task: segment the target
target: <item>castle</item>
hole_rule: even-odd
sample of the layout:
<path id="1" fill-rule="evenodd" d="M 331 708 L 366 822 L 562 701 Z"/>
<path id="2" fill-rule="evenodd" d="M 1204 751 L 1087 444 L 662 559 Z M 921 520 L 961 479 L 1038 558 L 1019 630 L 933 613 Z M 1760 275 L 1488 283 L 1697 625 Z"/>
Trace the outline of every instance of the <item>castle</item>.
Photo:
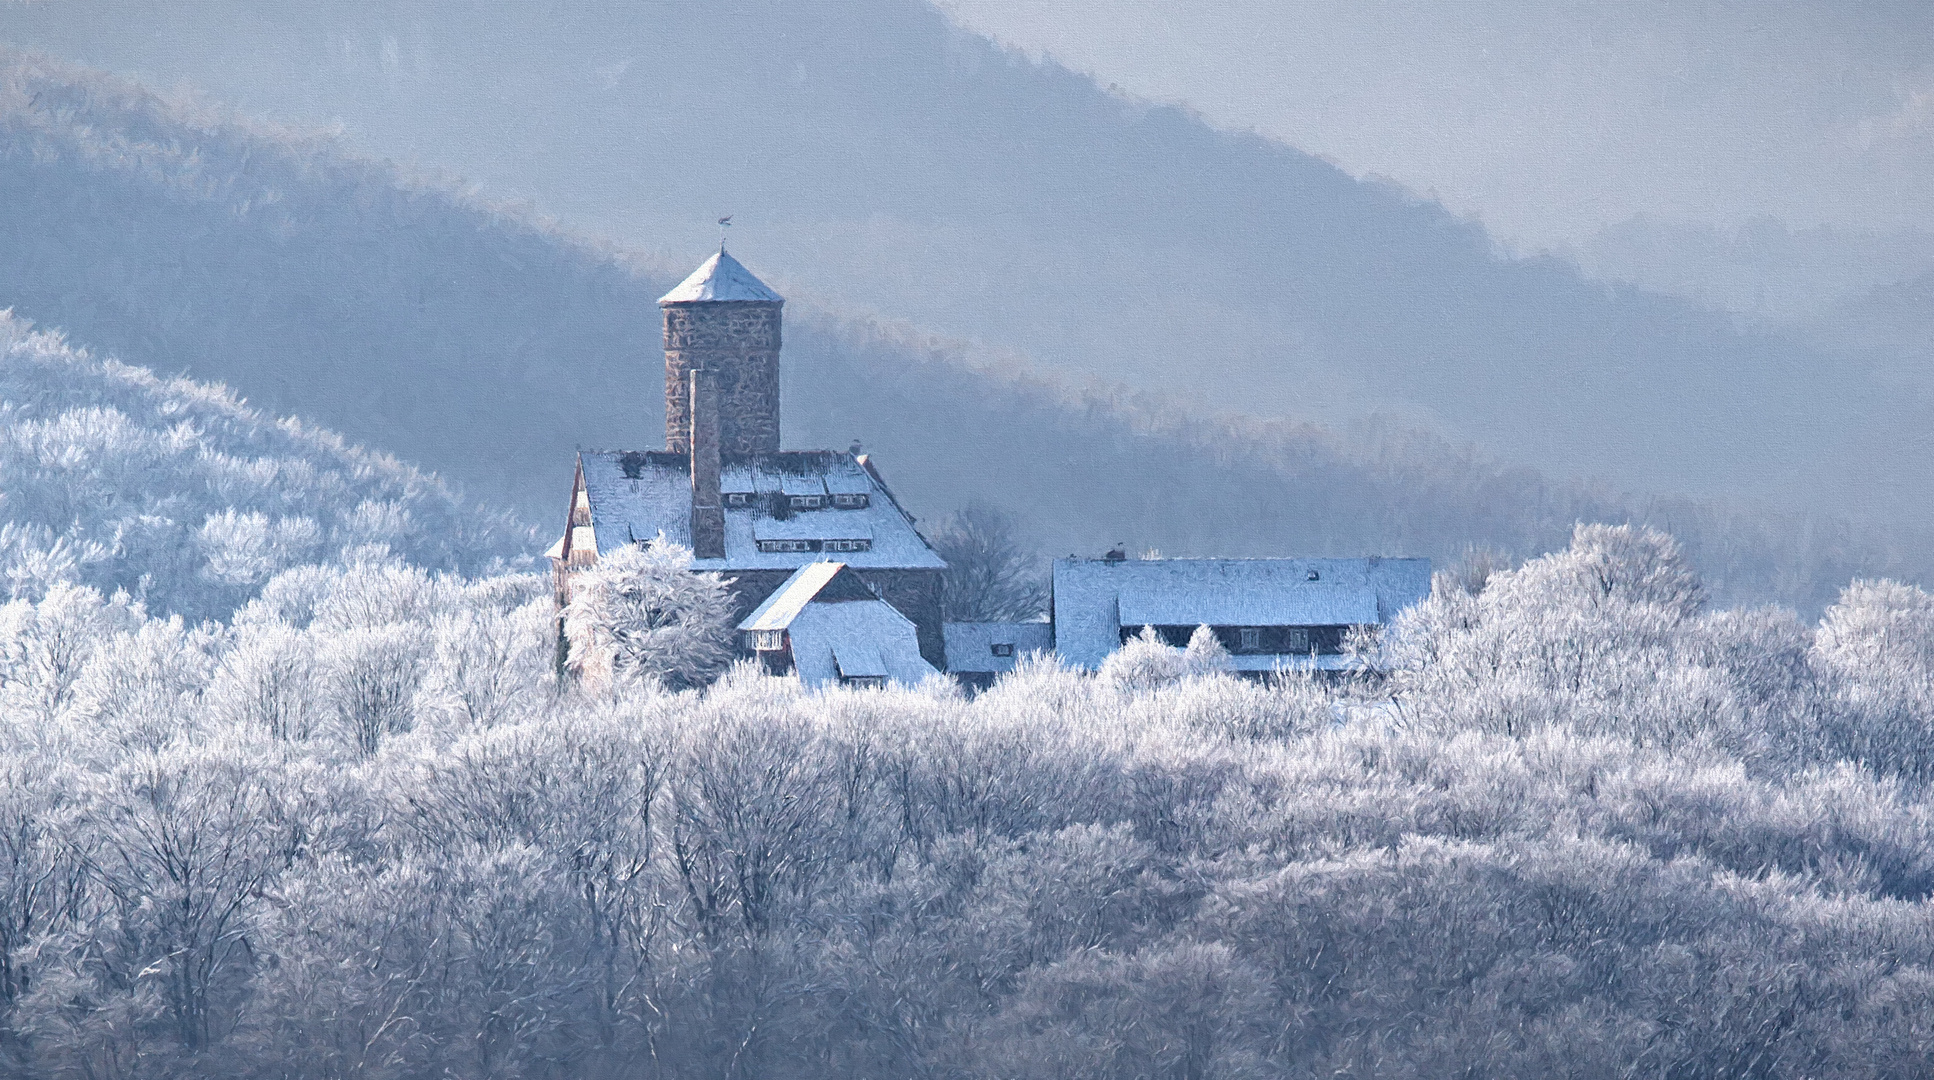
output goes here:
<path id="1" fill-rule="evenodd" d="M 719 572 L 731 579 L 737 620 L 747 617 L 803 567 L 828 560 L 844 563 L 880 598 L 914 624 L 920 656 L 937 670 L 946 667 L 940 601 L 944 564 L 896 500 L 869 455 L 835 450 L 781 450 L 780 360 L 783 299 L 722 249 L 661 299 L 664 333 L 666 444 L 664 450 L 579 452 L 565 535 L 549 550 L 559 608 L 569 602 L 571 575 L 621 545 L 650 541 L 660 535 L 693 551 L 693 570 Z"/>
<path id="2" fill-rule="evenodd" d="M 731 580 L 742 643 L 773 672 L 795 672 L 803 681 L 875 685 L 944 670 L 968 686 L 986 686 L 1030 652 L 1052 652 L 1070 666 L 1091 670 L 1144 625 L 1178 646 L 1199 626 L 1208 626 L 1230 654 L 1233 670 L 1258 674 L 1284 669 L 1340 670 L 1347 666 L 1345 642 L 1351 627 L 1382 625 L 1430 593 L 1430 560 L 1396 558 L 1127 560 L 1123 555 L 1054 561 L 1048 623 L 942 623 L 941 582 L 946 566 L 893 496 L 871 457 L 853 450 L 781 450 L 780 357 L 784 300 L 722 249 L 662 299 L 667 444 L 663 450 L 579 452 L 565 533 L 549 551 L 560 612 L 570 599 L 571 576 L 620 546 L 664 538 L 692 549 L 694 571 L 719 571 Z"/>

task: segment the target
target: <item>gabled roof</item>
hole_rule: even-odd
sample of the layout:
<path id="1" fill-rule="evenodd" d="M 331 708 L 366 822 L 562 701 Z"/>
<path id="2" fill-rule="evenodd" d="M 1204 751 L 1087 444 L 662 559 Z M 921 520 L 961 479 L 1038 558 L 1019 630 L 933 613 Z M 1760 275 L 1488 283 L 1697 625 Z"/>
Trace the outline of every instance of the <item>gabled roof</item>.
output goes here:
<path id="1" fill-rule="evenodd" d="M 1055 651 L 1074 666 L 1092 669 L 1119 647 L 1121 630 L 1145 625 L 1278 626 L 1340 626 L 1382 624 L 1430 594 L 1430 560 L 1369 557 L 1332 559 L 1205 559 L 1129 560 L 1063 559 L 1054 561 L 1052 581 Z"/>
<path id="2" fill-rule="evenodd" d="M 742 632 L 784 630 L 788 635 L 794 669 L 801 682 L 811 687 L 837 682 L 842 678 L 884 678 L 911 685 L 936 672 L 920 655 L 915 624 L 875 594 L 844 562 L 815 562 L 802 567 L 737 627 Z"/>
<path id="3" fill-rule="evenodd" d="M 695 560 L 693 568 L 700 571 L 791 570 L 823 559 L 822 552 L 762 552 L 760 539 L 867 540 L 869 550 L 838 553 L 841 561 L 861 569 L 944 569 L 946 563 L 933 551 L 875 473 L 848 453 L 836 451 L 788 451 L 769 454 L 725 457 L 722 462 L 722 491 L 751 494 L 745 506 L 725 506 L 725 558 Z M 661 532 L 672 542 L 689 547 L 691 491 L 688 459 L 684 454 L 661 451 L 584 451 L 578 456 L 599 556 L 628 543 L 650 541 Z M 775 497 L 805 482 L 868 494 L 867 506 L 775 512 Z"/>
<path id="4" fill-rule="evenodd" d="M 723 302 L 762 302 L 783 303 L 783 298 L 763 283 L 740 263 L 721 249 L 676 287 L 659 299 L 660 305 L 686 303 Z"/>
<path id="5" fill-rule="evenodd" d="M 818 561 L 804 565 L 738 625 L 740 631 L 787 629 L 808 603 L 818 600 L 825 602 L 850 602 L 877 601 L 878 597 L 844 562 Z"/>

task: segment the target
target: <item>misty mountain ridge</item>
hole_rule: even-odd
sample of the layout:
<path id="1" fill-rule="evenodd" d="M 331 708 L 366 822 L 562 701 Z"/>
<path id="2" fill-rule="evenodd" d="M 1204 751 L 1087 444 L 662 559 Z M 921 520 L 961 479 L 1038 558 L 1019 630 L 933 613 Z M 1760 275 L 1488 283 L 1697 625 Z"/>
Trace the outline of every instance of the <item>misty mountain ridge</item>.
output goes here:
<path id="1" fill-rule="evenodd" d="M 1501 260 L 1483 230 L 1391 185 L 1358 182 L 1322 161 L 1259 137 L 1214 130 L 1180 109 L 1125 100 L 1062 68 L 1001 49 L 912 0 L 852 4 L 584 5 L 557 12 L 447 0 L 409 0 L 381 7 L 333 1 L 267 10 L 233 0 L 183 9 L 144 1 L 7 8 L 0 36 L 168 85 L 195 84 L 248 110 L 300 122 L 340 122 L 358 146 L 386 157 L 452 168 L 490 192 L 528 197 L 560 219 L 681 268 L 714 239 L 709 221 L 731 211 L 749 235 L 740 242 L 762 274 L 839 312 L 876 312 L 958 340 L 1025 354 L 1042 366 L 1259 415 L 1338 422 L 1390 410 L 1554 475 L 1601 475 L 1624 487 L 1765 499 L 1796 510 L 1834 509 L 1889 520 L 1922 519 L 1934 446 L 1919 435 L 1926 381 L 1874 376 L 1857 361 L 1680 301 L 1586 280 L 1559 259 Z M 123 33 L 93 33 L 109 17 Z"/>
<path id="2" fill-rule="evenodd" d="M 1632 285 L 1685 298 L 1708 308 L 1749 316 L 1788 329 L 1803 328 L 1868 295 L 1934 271 L 1934 233 L 1908 229 L 1884 233 L 1839 229 L 1828 226 L 1793 228 L 1771 217 L 1758 217 L 1727 228 L 1705 223 L 1658 219 L 1642 215 L 1602 229 L 1586 243 L 1560 253 L 1595 280 Z"/>
<path id="3" fill-rule="evenodd" d="M 676 277 L 645 259 L 582 241 L 444 187 L 410 181 L 319 136 L 279 137 L 259 126 L 231 124 L 214 106 L 171 104 L 128 83 L 16 56 L 0 81 L 0 181 L 23 196 L 0 204 L 0 289 L 21 313 L 127 360 L 225 383 L 271 414 L 297 414 L 435 470 L 478 499 L 514 508 L 544 529 L 562 514 L 574 448 L 660 446 L 663 435 L 659 314 L 654 301 Z M 1638 502 L 1611 489 L 1554 481 L 1405 425 L 1361 423 L 1341 433 L 1302 422 L 1210 417 L 1154 394 L 1041 372 L 1015 356 L 967 358 L 957 346 L 905 327 L 843 317 L 790 302 L 784 372 L 788 445 L 839 446 L 860 437 L 914 512 L 930 517 L 978 500 L 1018 513 L 1041 551 L 1097 551 L 1120 540 L 1173 555 L 1392 554 L 1453 559 L 1472 545 L 1524 556 L 1563 545 L 1575 520 L 1640 520 L 1669 526 L 1687 540 L 1718 595 L 1735 601 L 1780 598 L 1817 610 L 1855 573 L 1918 576 L 1917 546 L 1811 516 L 1780 517 L 1679 499 Z"/>

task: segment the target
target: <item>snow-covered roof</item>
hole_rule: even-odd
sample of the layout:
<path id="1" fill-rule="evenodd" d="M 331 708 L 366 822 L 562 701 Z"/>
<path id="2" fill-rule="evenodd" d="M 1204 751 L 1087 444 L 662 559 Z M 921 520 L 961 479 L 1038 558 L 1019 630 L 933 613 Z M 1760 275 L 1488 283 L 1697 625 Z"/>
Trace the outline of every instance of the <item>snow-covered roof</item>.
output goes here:
<path id="1" fill-rule="evenodd" d="M 1121 629 L 1148 625 L 1277 626 L 1331 626 L 1385 623 L 1430 594 L 1430 560 L 1373 558 L 1291 559 L 1056 560 L 1052 568 L 1054 644 L 1058 656 L 1077 667 L 1092 669 L 1120 646 Z M 1237 657 L 1239 667 L 1255 662 L 1265 671 L 1281 662 L 1282 657 Z M 1284 667 L 1310 666 L 1307 657 Z"/>
<path id="2" fill-rule="evenodd" d="M 743 632 L 786 629 L 807 604 L 819 598 L 829 602 L 860 601 L 878 598 L 856 575 L 847 571 L 846 563 L 834 561 L 815 561 L 800 568 L 739 624 L 738 629 Z"/>
<path id="3" fill-rule="evenodd" d="M 882 482 L 849 453 L 834 451 L 789 451 L 744 457 L 727 457 L 722 464 L 722 492 L 781 493 L 787 482 L 812 477 L 823 485 L 832 482 L 868 495 L 866 507 L 789 510 L 786 518 L 775 517 L 770 500 L 754 497 L 747 506 L 725 505 L 725 558 L 694 560 L 693 569 L 711 571 L 774 569 L 789 570 L 823 559 L 820 552 L 760 552 L 759 539 L 868 540 L 870 550 L 839 553 L 840 560 L 862 569 L 944 569 L 945 564 L 919 534 L 911 517 L 902 511 Z M 599 555 L 628 543 L 650 541 L 662 531 L 668 540 L 689 547 L 691 494 L 688 459 L 683 454 L 660 451 L 584 451 L 579 455 Z"/>
<path id="4" fill-rule="evenodd" d="M 916 626 L 883 600 L 809 603 L 788 628 L 796 675 L 806 686 L 820 686 L 840 681 L 843 659 L 856 667 L 846 677 L 884 677 L 910 686 L 937 672 L 919 653 Z M 877 668 L 879 674 L 868 676 L 860 672 Z"/>
<path id="5" fill-rule="evenodd" d="M 840 678 L 888 678 L 890 673 L 878 644 L 872 641 L 847 639 L 833 641 L 831 648 L 835 666 Z"/>
<path id="6" fill-rule="evenodd" d="M 784 520 L 771 517 L 754 517 L 752 525 L 754 540 L 836 539 L 851 540 L 872 540 L 871 523 L 859 519 L 859 515 L 822 516 L 801 514 Z"/>
<path id="7" fill-rule="evenodd" d="M 739 631 L 786 630 L 797 676 L 808 687 L 836 683 L 843 678 L 884 678 L 911 685 L 936 672 L 920 655 L 916 626 L 877 595 L 842 562 L 815 562 L 802 567 L 739 625 Z"/>
<path id="8" fill-rule="evenodd" d="M 1052 647 L 1051 627 L 1045 622 L 1010 623 L 1006 622 L 950 622 L 943 624 L 946 660 L 949 672 L 1004 672 L 1013 670 L 1018 660 L 1028 653 L 1050 651 Z M 993 649 L 996 644 L 1011 647 L 1007 656 L 995 655 Z"/>
<path id="9" fill-rule="evenodd" d="M 722 249 L 658 301 L 662 304 L 747 301 L 783 303 L 783 298 L 767 286 L 740 263 Z"/>
<path id="10" fill-rule="evenodd" d="M 1119 594 L 1120 625 L 1134 627 L 1146 625 L 1277 626 L 1341 626 L 1373 624 L 1379 622 L 1376 590 L 1369 584 L 1338 585 L 1319 583 L 1257 583 L 1252 585 L 1233 581 L 1195 583 L 1170 577 L 1124 585 Z"/>

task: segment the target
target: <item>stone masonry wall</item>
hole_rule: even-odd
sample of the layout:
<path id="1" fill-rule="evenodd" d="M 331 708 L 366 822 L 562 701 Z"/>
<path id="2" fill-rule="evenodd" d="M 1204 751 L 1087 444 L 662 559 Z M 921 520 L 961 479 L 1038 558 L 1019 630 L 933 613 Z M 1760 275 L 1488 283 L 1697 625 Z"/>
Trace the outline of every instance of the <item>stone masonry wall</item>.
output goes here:
<path id="1" fill-rule="evenodd" d="M 778 452 L 780 445 L 780 364 L 782 303 L 771 302 L 731 301 L 663 304 L 667 450 L 689 453 L 689 372 L 698 367 L 714 371 L 719 403 L 721 453 L 728 455 Z"/>

